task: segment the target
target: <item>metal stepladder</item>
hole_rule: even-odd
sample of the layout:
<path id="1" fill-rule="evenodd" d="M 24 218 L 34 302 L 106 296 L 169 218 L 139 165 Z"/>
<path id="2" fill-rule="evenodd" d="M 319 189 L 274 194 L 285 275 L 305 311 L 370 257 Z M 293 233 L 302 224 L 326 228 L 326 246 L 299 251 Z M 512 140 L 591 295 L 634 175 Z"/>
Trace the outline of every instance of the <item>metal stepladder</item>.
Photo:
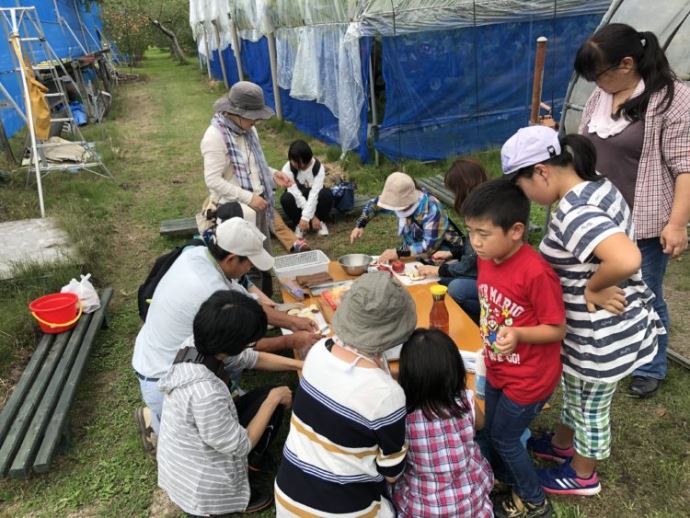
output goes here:
<path id="1" fill-rule="evenodd" d="M 16 7 L 12 8 L 0 8 L 0 22 L 7 37 L 16 66 L 15 69 L 22 93 L 24 109 L 14 100 L 4 85 L 0 82 L 0 93 L 15 110 L 26 124 L 30 141 L 27 180 L 35 174 L 41 217 L 45 217 L 42 177 L 52 172 L 84 170 L 96 175 L 113 179 L 112 175 L 95 150 L 93 144 L 86 141 L 82 134 L 71 110 L 65 84 L 81 96 L 79 89 L 46 38 L 35 7 Z M 79 150 L 80 157 L 77 161 L 59 162 L 48 160 L 62 152 Z M 56 130 L 59 135 L 63 129 L 68 129 L 72 137 L 72 141 L 49 140 L 50 134 Z M 49 127 L 46 133 L 45 105 L 43 109 L 43 124 L 37 124 L 38 111 L 47 103 Z M 44 90 L 46 84 L 50 87 L 46 93 L 36 93 L 37 82 L 39 89 Z M 56 115 L 57 107 L 63 113 Z"/>

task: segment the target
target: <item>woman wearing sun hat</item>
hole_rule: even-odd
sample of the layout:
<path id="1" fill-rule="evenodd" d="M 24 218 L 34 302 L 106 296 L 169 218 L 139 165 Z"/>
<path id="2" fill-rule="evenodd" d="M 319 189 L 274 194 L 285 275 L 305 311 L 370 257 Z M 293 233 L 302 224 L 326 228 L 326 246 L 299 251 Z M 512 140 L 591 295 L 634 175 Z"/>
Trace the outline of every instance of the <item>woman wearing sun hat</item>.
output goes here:
<path id="1" fill-rule="evenodd" d="M 379 261 L 385 263 L 403 257 L 418 256 L 424 254 L 430 255 L 440 248 L 449 250 L 463 246 L 463 238 L 457 227 L 449 218 L 446 210 L 440 201 L 426 191 L 417 189 L 413 179 L 405 173 L 395 172 L 387 177 L 382 193 L 367 203 L 350 236 L 351 243 L 362 236 L 365 228 L 369 221 L 382 211 L 394 212 L 398 218 L 398 232 L 402 239 L 402 245 L 396 249 L 388 249 L 381 253 Z"/>
<path id="2" fill-rule="evenodd" d="M 214 209 L 229 202 L 239 202 L 244 218 L 255 224 L 264 235 L 269 236 L 272 231 L 287 250 L 298 251 L 306 248 L 306 242 L 297 238 L 275 211 L 274 196 L 275 183 L 286 188 L 291 180 L 283 173 L 272 168 L 267 163 L 255 126 L 257 121 L 270 119 L 274 114 L 273 110 L 265 104 L 262 87 L 250 82 L 241 81 L 234 84 L 229 91 L 215 102 L 213 108 L 214 114 L 201 142 L 201 151 L 204 162 L 204 176 L 209 195 L 197 220 L 201 234 L 212 224 L 206 217 L 207 209 Z M 272 242 L 266 238 L 265 245 L 267 252 L 272 253 Z"/>
<path id="3" fill-rule="evenodd" d="M 332 325 L 338 338 L 317 343 L 310 351 L 305 361 L 300 384 L 295 396 L 290 428 L 275 486 L 276 516 L 395 516 L 392 505 L 386 497 L 386 481 L 392 482 L 402 473 L 405 463 L 405 397 L 401 388 L 390 375 L 383 354 L 387 350 L 406 341 L 416 328 L 416 313 L 414 301 L 405 289 L 386 272 L 375 272 L 364 275 L 354 283 L 335 313 Z"/>

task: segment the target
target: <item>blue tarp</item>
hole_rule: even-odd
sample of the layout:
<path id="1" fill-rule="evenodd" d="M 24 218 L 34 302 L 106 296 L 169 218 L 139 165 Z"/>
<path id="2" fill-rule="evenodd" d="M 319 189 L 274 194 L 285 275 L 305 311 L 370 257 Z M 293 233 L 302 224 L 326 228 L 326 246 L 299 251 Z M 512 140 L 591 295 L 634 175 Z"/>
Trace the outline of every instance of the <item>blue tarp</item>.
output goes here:
<path id="1" fill-rule="evenodd" d="M 231 47 L 227 47 L 221 51 L 218 50 L 212 51 L 212 58 L 210 62 L 211 74 L 213 78 L 219 81 L 223 81 L 223 76 L 220 61 L 221 56 L 225 66 L 228 83 L 231 85 L 240 80 L 239 79 L 235 58 Z"/>
<path id="2" fill-rule="evenodd" d="M 557 121 L 572 71 L 572 65 L 576 51 L 587 36 L 592 33 L 600 21 L 602 13 L 488 25 L 452 30 L 415 33 L 383 38 L 383 74 L 386 86 L 386 106 L 375 147 L 389 158 L 440 159 L 500 145 L 517 129 L 527 124 L 529 118 L 536 37 L 547 36 L 548 40 L 542 100 L 554 106 Z"/>
<path id="3" fill-rule="evenodd" d="M 53 0 L 0 0 L 0 7 L 26 7 L 35 6 L 45 36 L 59 58 L 75 58 L 91 52 L 99 50 L 96 28 L 102 33 L 102 25 L 97 5 L 92 2 L 88 7 L 78 0 L 56 0 L 57 7 L 64 22 L 60 23 Z M 18 76 L 14 69 L 16 65 L 7 40 L 4 33 L 0 33 L 0 81 L 20 107 L 24 108 L 21 86 L 18 80 Z M 7 136 L 11 137 L 24 126 L 24 122 L 12 107 L 0 109 L 0 114 Z M 34 64 L 50 58 L 40 50 L 41 46 L 35 43 L 30 46 L 37 52 L 28 56 Z M 28 31 L 21 36 L 36 36 L 28 30 L 30 24 L 23 25 Z M 69 25 L 71 32 L 65 25 Z"/>

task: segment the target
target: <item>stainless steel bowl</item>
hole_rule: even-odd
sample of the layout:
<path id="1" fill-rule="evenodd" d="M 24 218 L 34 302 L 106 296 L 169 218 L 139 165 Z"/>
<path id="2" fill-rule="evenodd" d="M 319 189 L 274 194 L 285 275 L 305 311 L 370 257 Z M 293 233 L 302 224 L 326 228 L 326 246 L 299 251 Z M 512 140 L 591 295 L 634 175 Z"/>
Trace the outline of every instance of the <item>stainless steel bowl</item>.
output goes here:
<path id="1" fill-rule="evenodd" d="M 367 271 L 369 265 L 372 261 L 372 257 L 366 254 L 348 254 L 338 258 L 338 261 L 347 274 L 354 276 L 358 276 L 361 275 Z"/>

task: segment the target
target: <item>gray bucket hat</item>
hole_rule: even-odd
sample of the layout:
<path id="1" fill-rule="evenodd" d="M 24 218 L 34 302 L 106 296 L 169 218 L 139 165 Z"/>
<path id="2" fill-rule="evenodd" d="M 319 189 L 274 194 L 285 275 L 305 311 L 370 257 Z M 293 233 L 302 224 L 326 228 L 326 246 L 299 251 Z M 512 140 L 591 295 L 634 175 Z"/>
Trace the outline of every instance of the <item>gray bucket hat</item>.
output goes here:
<path id="1" fill-rule="evenodd" d="M 220 98 L 215 102 L 213 107 L 214 113 L 221 112 L 225 112 L 237 115 L 246 119 L 255 120 L 265 120 L 269 119 L 274 115 L 274 111 L 269 107 L 265 105 L 263 90 L 259 85 L 246 81 L 241 81 L 234 84 L 228 93 Z"/>
<path id="2" fill-rule="evenodd" d="M 335 313 L 332 325 L 337 336 L 346 344 L 353 347 L 366 354 L 377 355 L 407 340 L 416 327 L 417 319 L 415 303 L 405 288 L 386 272 L 374 272 L 366 274 L 354 282 L 350 290 L 345 294 L 341 303 Z"/>

